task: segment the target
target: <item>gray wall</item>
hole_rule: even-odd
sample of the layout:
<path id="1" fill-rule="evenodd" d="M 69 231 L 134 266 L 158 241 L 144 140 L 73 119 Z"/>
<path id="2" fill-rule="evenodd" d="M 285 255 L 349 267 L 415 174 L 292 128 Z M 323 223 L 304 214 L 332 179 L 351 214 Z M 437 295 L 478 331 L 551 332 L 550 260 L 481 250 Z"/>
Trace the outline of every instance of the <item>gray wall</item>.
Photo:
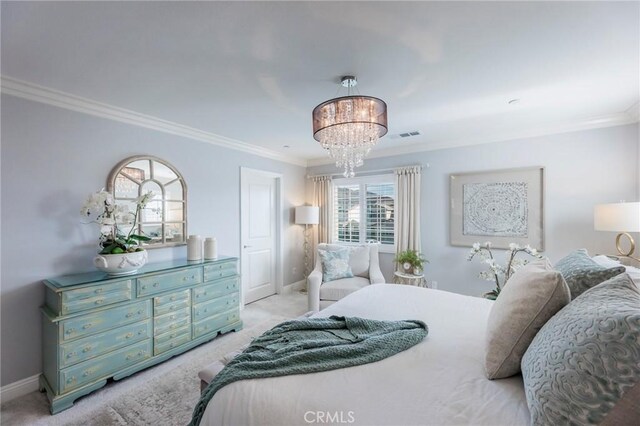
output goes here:
<path id="1" fill-rule="evenodd" d="M 476 274 L 484 268 L 478 261 L 468 262 L 465 259 L 469 249 L 449 246 L 449 174 L 454 173 L 531 166 L 544 166 L 546 175 L 545 206 L 545 229 L 546 255 L 554 262 L 573 249 L 584 247 L 591 253 L 615 253 L 614 233 L 593 231 L 593 206 L 598 203 L 640 200 L 639 170 L 640 148 L 638 124 L 624 126 L 554 135 L 489 144 L 432 151 L 382 158 L 366 159 L 361 171 L 417 164 L 430 164 L 429 168 L 423 169 L 421 223 L 423 251 L 431 263 L 426 265 L 425 275 L 430 280 L 436 280 L 440 289 L 477 296 L 490 289 L 491 283 L 479 280 Z M 393 275 L 392 254 L 381 254 L 382 270 L 388 281 Z M 309 174 L 337 173 L 333 164 L 308 168 Z M 312 186 L 308 182 L 306 194 L 310 195 Z"/>
<path id="2" fill-rule="evenodd" d="M 293 224 L 292 207 L 303 204 L 305 168 L 263 158 L 201 142 L 2 95 L 1 205 L 2 209 L 1 334 L 2 386 L 41 372 L 41 340 L 39 308 L 44 301 L 43 278 L 72 273 L 93 270 L 92 260 L 96 253 L 97 228 L 93 225 L 81 225 L 80 208 L 88 194 L 105 186 L 108 173 L 118 161 L 135 154 L 151 154 L 169 161 L 183 174 L 188 186 L 188 232 L 217 237 L 220 253 L 235 256 L 239 254 L 240 166 L 283 173 L 284 191 L 284 283 L 289 284 L 302 279 L 302 228 Z M 149 262 L 186 256 L 186 246 L 182 247 L 150 250 Z"/>

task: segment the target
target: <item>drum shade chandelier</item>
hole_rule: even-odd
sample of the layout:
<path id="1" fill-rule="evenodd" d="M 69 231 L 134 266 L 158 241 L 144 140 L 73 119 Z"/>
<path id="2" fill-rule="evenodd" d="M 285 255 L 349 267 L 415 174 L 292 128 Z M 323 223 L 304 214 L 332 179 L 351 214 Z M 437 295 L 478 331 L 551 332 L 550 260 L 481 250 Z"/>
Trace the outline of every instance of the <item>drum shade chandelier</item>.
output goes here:
<path id="1" fill-rule="evenodd" d="M 331 99 L 324 102 L 315 107 L 312 114 L 314 139 L 318 141 L 328 152 L 330 157 L 335 160 L 337 167 L 344 168 L 344 177 L 355 177 L 354 169 L 363 165 L 363 159 L 383 136 L 387 133 L 387 105 L 383 100 L 374 97 L 358 95 L 351 95 L 351 88 L 358 84 L 355 76 L 344 76 L 341 80 L 341 85 L 347 88 L 347 96 Z"/>

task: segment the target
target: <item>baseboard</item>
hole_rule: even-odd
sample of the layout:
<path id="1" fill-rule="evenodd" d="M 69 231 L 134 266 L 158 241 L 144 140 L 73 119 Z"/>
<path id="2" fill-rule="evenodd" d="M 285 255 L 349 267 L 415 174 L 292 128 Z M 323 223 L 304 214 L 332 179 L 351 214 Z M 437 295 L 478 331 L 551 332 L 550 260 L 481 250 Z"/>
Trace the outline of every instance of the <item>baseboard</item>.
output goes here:
<path id="1" fill-rule="evenodd" d="M 305 287 L 306 279 L 305 281 L 304 279 L 299 281 L 283 286 L 282 294 L 289 294 L 298 291 L 304 290 L 306 286 Z"/>
<path id="2" fill-rule="evenodd" d="M 40 374 L 36 374 L 36 375 L 11 383 L 0 388 L 0 402 L 4 403 L 16 398 L 30 393 L 39 389 L 39 378 Z"/>

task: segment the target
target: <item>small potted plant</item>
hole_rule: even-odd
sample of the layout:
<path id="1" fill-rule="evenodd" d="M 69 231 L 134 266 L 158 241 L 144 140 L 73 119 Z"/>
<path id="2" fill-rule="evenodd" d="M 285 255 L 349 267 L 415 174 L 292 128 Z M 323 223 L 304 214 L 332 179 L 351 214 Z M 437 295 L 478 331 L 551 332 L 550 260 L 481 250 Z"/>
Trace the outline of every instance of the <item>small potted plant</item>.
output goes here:
<path id="1" fill-rule="evenodd" d="M 401 265 L 405 273 L 412 273 L 416 275 L 421 275 L 423 270 L 423 263 L 429 263 L 429 261 L 419 252 L 415 250 L 406 250 L 397 254 L 394 260 L 400 265 Z"/>
<path id="2" fill-rule="evenodd" d="M 151 241 L 149 237 L 134 233 L 140 212 L 155 195 L 150 191 L 140 196 L 135 202 L 136 209 L 133 213 L 129 211 L 127 206 L 117 205 L 114 201 L 112 194 L 103 189 L 90 195 L 81 209 L 81 213 L 85 218 L 89 218 L 91 223 L 97 223 L 100 227 L 99 244 L 101 248 L 98 255 L 94 260 L 94 265 L 100 270 L 114 276 L 132 274 L 145 264 L 147 260 L 147 252 L 140 246 L 141 242 Z M 125 234 L 118 225 L 126 225 L 130 227 L 129 231 Z"/>

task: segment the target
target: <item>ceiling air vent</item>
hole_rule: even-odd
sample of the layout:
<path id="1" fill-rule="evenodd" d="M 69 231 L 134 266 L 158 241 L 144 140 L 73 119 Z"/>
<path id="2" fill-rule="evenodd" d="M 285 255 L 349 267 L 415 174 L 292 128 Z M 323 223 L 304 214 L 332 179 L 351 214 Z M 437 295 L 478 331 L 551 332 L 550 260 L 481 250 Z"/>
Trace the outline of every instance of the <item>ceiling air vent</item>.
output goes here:
<path id="1" fill-rule="evenodd" d="M 410 132 L 406 132 L 402 133 L 392 136 L 392 138 L 406 138 L 420 135 L 421 133 L 418 131 L 412 131 Z"/>

